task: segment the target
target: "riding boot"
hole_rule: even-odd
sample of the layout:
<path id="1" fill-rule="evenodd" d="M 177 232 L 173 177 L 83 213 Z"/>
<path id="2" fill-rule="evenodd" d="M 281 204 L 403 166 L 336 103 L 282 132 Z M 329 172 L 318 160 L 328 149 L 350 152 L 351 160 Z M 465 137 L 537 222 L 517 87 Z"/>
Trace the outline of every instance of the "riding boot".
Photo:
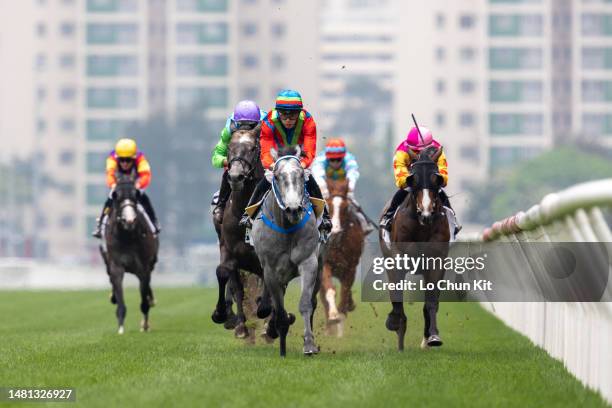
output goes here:
<path id="1" fill-rule="evenodd" d="M 380 223 L 380 227 L 390 232 L 391 230 L 392 220 L 395 213 L 400 204 L 401 204 L 409 192 L 404 189 L 399 189 L 394 195 L 389 206 L 387 210 L 383 216 Z"/>
<path id="2" fill-rule="evenodd" d="M 228 181 L 228 174 L 226 169 L 223 174 L 217 202 L 213 211 L 213 218 L 218 221 L 219 224 L 222 224 L 224 211 L 226 204 L 229 199 L 231 192 L 231 188 Z"/>
<path id="3" fill-rule="evenodd" d="M 146 212 L 154 226 L 156 235 L 161 232 L 161 228 L 158 221 L 157 217 L 150 200 L 147 194 L 142 191 L 140 195 L 140 200 L 139 200 Z"/>
<path id="4" fill-rule="evenodd" d="M 349 198 L 349 202 L 354 211 L 355 214 L 359 220 L 360 224 L 365 235 L 367 235 L 376 229 L 375 225 L 370 222 L 364 212 L 359 203 L 353 198 Z"/>
<path id="5" fill-rule="evenodd" d="M 96 238 L 101 239 L 102 237 L 101 228 L 103 219 L 108 213 L 112 204 L 112 199 L 108 197 L 105 203 L 101 214 L 100 217 L 98 217 L 95 229 L 92 233 L 92 236 Z"/>
<path id="6" fill-rule="evenodd" d="M 443 206 L 444 206 L 451 210 L 455 216 L 455 222 L 456 222 L 454 234 L 455 236 L 461 231 L 462 227 L 457 218 L 456 213 L 452 207 L 451 206 L 449 198 L 445 191 L 441 188 L 439 191 L 439 193 Z"/>
<path id="7" fill-rule="evenodd" d="M 321 223 L 319 227 L 319 230 L 323 236 L 324 241 L 327 236 L 331 231 L 332 227 L 332 224 L 327 207 L 325 204 L 324 208 Z M 323 199 L 322 193 L 319 186 L 314 179 L 314 177 L 310 177 L 306 183 L 306 188 L 309 195 L 314 198 Z"/>
<path id="8" fill-rule="evenodd" d="M 256 204 L 262 200 L 265 193 L 269 190 L 271 185 L 265 177 L 260 180 L 255 189 L 246 207 L 250 207 Z M 250 217 L 245 211 L 240 221 L 239 220 L 239 225 L 250 229 L 252 226 L 251 218 L 255 218 L 259 209 Z"/>

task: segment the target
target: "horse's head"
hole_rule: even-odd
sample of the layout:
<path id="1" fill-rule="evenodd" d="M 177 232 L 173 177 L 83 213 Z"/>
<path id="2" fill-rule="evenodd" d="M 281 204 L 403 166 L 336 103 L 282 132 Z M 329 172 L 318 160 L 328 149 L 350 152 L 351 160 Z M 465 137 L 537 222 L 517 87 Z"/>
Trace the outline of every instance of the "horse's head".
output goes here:
<path id="1" fill-rule="evenodd" d="M 117 219 L 124 230 L 131 231 L 135 228 L 137 217 L 137 201 L 138 191 L 135 186 L 135 179 L 133 175 L 129 174 L 120 174 L 118 177 L 116 186 L 113 195 L 113 200 Z"/>
<path id="2" fill-rule="evenodd" d="M 408 151 L 413 163 L 410 168 L 410 174 L 407 180 L 407 185 L 410 189 L 416 203 L 416 210 L 419 222 L 422 224 L 429 224 L 433 221 L 433 216 L 438 210 L 441 204 L 439 198 L 439 190 L 443 184 L 443 178 L 438 169 L 437 162 L 442 152 L 442 148 L 433 147 L 424 150 L 417 156 L 414 152 Z"/>
<path id="3" fill-rule="evenodd" d="M 330 210 L 330 214 L 332 221 L 332 227 L 331 234 L 342 232 L 342 220 L 346 218 L 349 204 L 347 198 L 349 187 L 349 183 L 348 179 L 342 180 L 337 180 L 327 179 L 327 187 L 329 192 L 329 196 L 327 200 L 328 207 Z"/>
<path id="4" fill-rule="evenodd" d="M 228 180 L 233 191 L 239 191 L 243 188 L 244 182 L 255 177 L 255 172 L 260 159 L 259 137 L 261 128 L 261 123 L 252 129 L 237 129 L 232 135 L 228 150 Z"/>
<path id="5" fill-rule="evenodd" d="M 299 147 L 283 147 L 277 152 L 272 150 L 272 155 L 275 160 L 273 172 L 273 185 L 281 201 L 279 204 L 284 211 L 287 218 L 291 223 L 296 223 L 300 221 L 304 207 L 303 205 L 305 193 L 305 179 L 307 174 L 300 162 L 301 150 Z"/>

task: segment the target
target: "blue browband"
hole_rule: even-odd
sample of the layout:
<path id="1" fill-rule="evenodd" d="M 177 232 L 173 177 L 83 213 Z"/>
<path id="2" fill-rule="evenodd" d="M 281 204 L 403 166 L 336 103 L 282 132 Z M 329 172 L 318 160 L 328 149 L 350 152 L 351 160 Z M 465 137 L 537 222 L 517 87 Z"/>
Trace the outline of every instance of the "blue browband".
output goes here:
<path id="1" fill-rule="evenodd" d="M 275 221 L 270 217 L 266 216 L 265 212 L 262 207 L 261 218 L 265 225 L 276 232 L 285 234 L 289 234 L 297 231 L 304 227 L 308 221 L 313 212 L 313 208 L 311 202 L 305 212 L 306 213 L 300 222 L 288 228 L 283 228 L 273 222 Z"/>

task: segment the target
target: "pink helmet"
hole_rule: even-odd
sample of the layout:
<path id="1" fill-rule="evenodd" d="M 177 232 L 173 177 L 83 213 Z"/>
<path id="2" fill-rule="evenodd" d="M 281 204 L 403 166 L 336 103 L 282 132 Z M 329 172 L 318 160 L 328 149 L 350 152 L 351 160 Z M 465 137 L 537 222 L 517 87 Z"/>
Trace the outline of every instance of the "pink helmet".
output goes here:
<path id="1" fill-rule="evenodd" d="M 412 127 L 408 134 L 406 138 L 406 143 L 408 148 L 416 152 L 420 152 L 421 150 L 427 148 L 434 143 L 432 132 L 428 128 L 424 127 L 419 127 L 421 135 L 419 135 L 419 132 L 416 127 Z"/>

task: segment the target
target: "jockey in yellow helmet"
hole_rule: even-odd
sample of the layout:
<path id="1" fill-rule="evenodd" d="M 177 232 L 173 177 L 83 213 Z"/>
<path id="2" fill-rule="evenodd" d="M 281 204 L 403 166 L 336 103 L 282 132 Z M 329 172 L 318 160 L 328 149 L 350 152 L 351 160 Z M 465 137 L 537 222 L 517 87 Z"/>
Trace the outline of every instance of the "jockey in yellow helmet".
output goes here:
<path id="1" fill-rule="evenodd" d="M 117 142 L 114 150 L 110 152 L 106 160 L 106 182 L 111 191 L 105 203 L 101 216 L 99 217 L 96 229 L 92 234 L 95 238 L 101 238 L 101 228 L 102 222 L 110 210 L 112 203 L 112 191 L 116 184 L 116 173 L 133 173 L 137 176 L 135 186 L 141 192 L 139 200 L 154 225 L 156 230 L 156 234 L 161 231 L 156 215 L 149 198 L 144 191 L 149 186 L 151 179 L 151 168 L 149 163 L 144 154 L 138 150 L 136 142 L 132 139 L 124 138 Z"/>

